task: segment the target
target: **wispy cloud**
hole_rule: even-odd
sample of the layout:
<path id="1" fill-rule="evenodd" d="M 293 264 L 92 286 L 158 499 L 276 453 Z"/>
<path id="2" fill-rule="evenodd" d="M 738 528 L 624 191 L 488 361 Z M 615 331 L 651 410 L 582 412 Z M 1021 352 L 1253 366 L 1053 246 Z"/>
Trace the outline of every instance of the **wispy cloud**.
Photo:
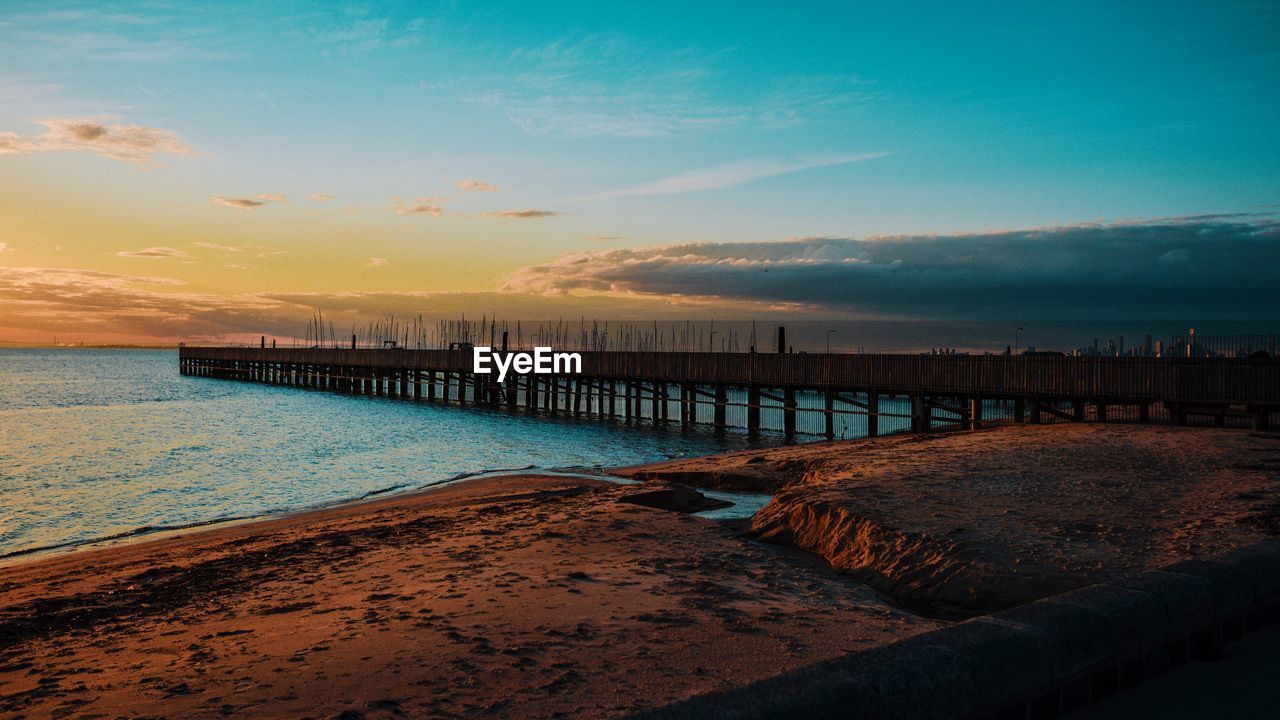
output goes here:
<path id="1" fill-rule="evenodd" d="M 502 189 L 498 185 L 474 179 L 464 179 L 456 182 L 456 186 L 461 190 L 466 191 L 491 192 L 496 192 Z"/>
<path id="2" fill-rule="evenodd" d="M 213 196 L 210 201 L 216 204 L 235 209 L 252 209 L 260 207 L 264 205 L 267 201 L 250 198 L 241 198 L 222 196 Z"/>
<path id="3" fill-rule="evenodd" d="M 236 253 L 244 252 L 247 248 L 246 247 L 226 245 L 217 243 L 205 242 L 192 242 L 193 246 L 225 252 Z"/>
<path id="4" fill-rule="evenodd" d="M 505 290 L 550 295 L 598 294 L 787 303 L 874 316 L 964 319 L 1205 319 L 1268 320 L 1275 287 L 1275 268 L 1280 266 L 1280 217 L 1205 216 L 1109 223 L 1096 223 L 968 235 L 908 236 L 865 239 L 811 238 L 779 242 L 706 243 L 573 253 L 546 264 L 525 267 L 509 276 Z"/>
<path id="5" fill-rule="evenodd" d="M 333 200 L 335 196 L 325 193 L 316 192 L 309 195 L 308 198 L 313 201 L 319 203 L 326 203 Z"/>
<path id="6" fill-rule="evenodd" d="M 279 203 L 286 203 L 286 198 L 283 194 L 269 193 L 257 194 L 257 198 L 268 201 Z"/>
<path id="7" fill-rule="evenodd" d="M 886 151 L 858 154 L 836 155 L 808 159 L 788 161 L 755 159 L 736 162 L 709 168 L 688 171 L 649 182 L 597 193 L 581 198 L 593 200 L 612 199 L 625 197 L 670 195 L 729 188 L 755 181 L 817 168 L 848 164 L 885 157 L 893 154 Z"/>
<path id="8" fill-rule="evenodd" d="M 279 256 L 287 254 L 287 251 L 267 246 L 247 244 L 243 245 L 232 245 L 203 241 L 192 242 L 193 246 L 224 253 L 252 253 L 259 258 L 266 258 Z"/>
<path id="9" fill-rule="evenodd" d="M 587 236 L 585 239 L 590 242 L 603 243 L 608 243 L 627 239 L 623 236 L 599 235 L 594 235 L 592 236 Z"/>
<path id="10" fill-rule="evenodd" d="M 121 257 L 139 258 L 158 259 L 163 258 L 186 257 L 186 253 L 173 248 L 161 246 L 156 246 L 135 250 L 118 252 L 117 255 Z"/>
<path id="11" fill-rule="evenodd" d="M 390 263 L 386 258 L 374 256 L 376 257 L 369 257 L 366 266 L 369 267 L 381 267 L 386 266 Z"/>
<path id="12" fill-rule="evenodd" d="M 21 154 L 52 151 L 88 151 L 103 157 L 144 167 L 153 167 L 161 164 L 156 155 L 188 156 L 196 154 L 175 132 L 166 129 L 113 122 L 116 118 L 109 116 L 47 118 L 36 121 L 46 129 L 35 136 L 23 136 L 14 132 L 0 132 L 0 154 Z"/>
<path id="13" fill-rule="evenodd" d="M 8 248 L 8 244 L 4 242 L 0 242 L 0 252 L 5 252 Z"/>
<path id="14" fill-rule="evenodd" d="M 96 340 L 224 340 L 263 333 L 289 337 L 301 334 L 317 306 L 324 309 L 326 315 L 359 322 L 391 316 L 408 317 L 423 314 L 449 318 L 483 307 L 507 317 L 562 317 L 588 311 L 609 317 L 640 312 L 655 318 L 675 317 L 696 304 L 661 298 L 600 298 L 585 303 L 582 298 L 487 292 L 428 292 L 374 293 L 352 292 L 217 295 L 182 291 L 183 282 L 167 278 L 126 275 L 67 268 L 0 267 L 0 332 L 7 337 L 73 333 Z"/>
<path id="15" fill-rule="evenodd" d="M 282 321 L 281 302 L 254 296 L 227 297 L 180 291 L 183 281 L 167 278 L 126 275 L 77 269 L 29 267 L 0 268 L 0 315 L 6 328 L 27 332 L 77 332 L 92 337 L 177 338 L 186 337 L 217 337 L 235 328 L 283 328 L 296 326 L 296 318 L 289 316 L 287 324 Z"/>
<path id="16" fill-rule="evenodd" d="M 521 48 L 511 53 L 509 72 L 490 78 L 470 78 L 458 85 L 462 101 L 496 109 L 527 134 L 632 139 L 660 137 L 738 127 L 774 129 L 827 119 L 848 117 L 878 96 L 872 85 L 858 76 L 833 74 L 765 77 L 726 96 L 722 83 L 736 72 L 723 65 L 736 54 L 732 51 L 707 52 L 685 47 L 657 50 L 651 43 L 638 44 L 619 33 L 597 33 L 557 40 L 540 46 Z"/>
<path id="17" fill-rule="evenodd" d="M 433 205 L 425 203 L 419 203 L 412 205 L 399 205 L 395 211 L 398 215 L 422 215 L 432 217 L 440 217 L 443 213 L 443 208 L 437 205 Z"/>
<path id="18" fill-rule="evenodd" d="M 480 213 L 481 217 L 504 219 L 514 219 L 518 220 L 533 219 L 538 219 L 558 216 L 560 212 L 538 209 L 527 209 L 521 210 L 497 211 Z"/>
<path id="19" fill-rule="evenodd" d="M 356 8 L 353 13 L 350 9 L 347 14 L 354 14 L 358 16 L 325 27 L 309 29 L 311 40 L 320 47 L 323 55 L 357 56 L 384 51 L 409 48 L 423 43 L 430 26 L 425 18 L 415 18 L 402 22 L 383 17 L 361 17 L 368 9 Z"/>

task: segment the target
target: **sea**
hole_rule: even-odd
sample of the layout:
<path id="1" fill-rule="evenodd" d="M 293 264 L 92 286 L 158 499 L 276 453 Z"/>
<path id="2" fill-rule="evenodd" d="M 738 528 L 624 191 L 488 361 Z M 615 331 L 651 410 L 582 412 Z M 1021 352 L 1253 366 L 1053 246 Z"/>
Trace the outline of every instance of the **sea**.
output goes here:
<path id="1" fill-rule="evenodd" d="M 0 562 L 13 562 L 49 551 L 214 522 L 302 510 L 504 470 L 541 469 L 590 473 L 606 467 L 709 454 L 746 445 L 744 439 L 595 421 L 530 416 L 524 413 L 437 405 L 419 401 L 364 397 L 179 375 L 176 350 L 0 349 Z"/>

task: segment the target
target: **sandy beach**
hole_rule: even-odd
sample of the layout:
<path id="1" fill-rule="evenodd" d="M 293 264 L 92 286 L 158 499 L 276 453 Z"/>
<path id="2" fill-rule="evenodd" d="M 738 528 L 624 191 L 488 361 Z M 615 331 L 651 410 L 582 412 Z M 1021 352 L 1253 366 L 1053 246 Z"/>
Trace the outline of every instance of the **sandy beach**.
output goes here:
<path id="1" fill-rule="evenodd" d="M 752 680 L 929 629 L 937 624 L 893 608 L 867 587 L 790 548 L 748 542 L 708 519 L 618 501 L 638 488 L 565 478 L 513 477 L 473 481 L 445 488 L 161 540 L 43 559 L 0 570 L 0 714 L 9 717 L 452 717 L 474 715 L 536 717 L 613 715 Z"/>
<path id="2" fill-rule="evenodd" d="M 1223 430 L 1087 425 L 1034 427 L 803 445 L 725 454 L 618 471 L 649 482 L 630 486 L 585 479 L 533 475 L 479 479 L 436 489 L 142 542 L 27 560 L 0 568 L 0 711 L 6 717 L 500 717 L 613 716 L 744 683 L 937 628 L 949 621 L 1125 573 L 1224 550 L 1276 532 L 1280 508 L 1280 435 Z M 748 529 L 629 501 L 670 481 L 777 493 Z"/>

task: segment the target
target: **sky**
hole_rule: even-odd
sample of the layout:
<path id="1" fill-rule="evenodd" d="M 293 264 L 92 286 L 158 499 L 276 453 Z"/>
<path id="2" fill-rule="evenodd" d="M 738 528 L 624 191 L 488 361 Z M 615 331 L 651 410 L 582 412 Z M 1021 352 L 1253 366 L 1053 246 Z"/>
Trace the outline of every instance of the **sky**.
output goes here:
<path id="1" fill-rule="evenodd" d="M 0 341 L 159 342 L 299 334 L 316 307 L 340 325 L 380 316 L 663 319 L 764 318 L 1272 321 L 1280 243 L 1280 7 L 1275 3 L 620 3 L 92 3 L 3 0 L 0 4 Z"/>

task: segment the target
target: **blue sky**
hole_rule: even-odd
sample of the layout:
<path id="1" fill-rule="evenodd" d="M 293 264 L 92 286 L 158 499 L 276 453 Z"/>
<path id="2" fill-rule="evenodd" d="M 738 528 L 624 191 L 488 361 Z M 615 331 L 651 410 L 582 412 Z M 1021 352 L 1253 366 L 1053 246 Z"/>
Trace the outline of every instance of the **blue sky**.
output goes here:
<path id="1" fill-rule="evenodd" d="M 7 3 L 0 8 L 0 128 L 29 148 L 0 159 L 0 187 L 10 198 L 0 212 L 58 215 L 73 204 L 114 231 L 77 253 L 102 255 L 91 269 L 124 274 L 130 226 L 146 247 L 184 242 L 277 245 L 301 265 L 288 272 L 269 263 L 229 278 L 187 267 L 164 273 L 203 291 L 490 291 L 520 267 L 608 247 L 994 231 L 1229 212 L 1274 212 L 1280 193 L 1280 7 L 1274 3 L 868 4 L 614 3 L 255 3 L 213 8 L 201 3 Z M 42 118 L 102 118 L 175 134 L 185 150 L 125 166 L 100 152 L 31 152 Z M 53 220 L 9 238 L 0 265 L 66 265 L 35 240 L 75 247 L 74 233 Z M 288 198 L 241 212 L 209 200 L 264 195 Z M 344 271 L 367 256 L 384 260 L 377 275 Z M 497 186 L 497 192 L 464 191 L 464 178 Z M 437 215 L 396 213 L 414 207 L 440 208 Z M 297 259 L 308 246 L 324 258 Z M 313 193 L 334 199 L 306 205 Z"/>

